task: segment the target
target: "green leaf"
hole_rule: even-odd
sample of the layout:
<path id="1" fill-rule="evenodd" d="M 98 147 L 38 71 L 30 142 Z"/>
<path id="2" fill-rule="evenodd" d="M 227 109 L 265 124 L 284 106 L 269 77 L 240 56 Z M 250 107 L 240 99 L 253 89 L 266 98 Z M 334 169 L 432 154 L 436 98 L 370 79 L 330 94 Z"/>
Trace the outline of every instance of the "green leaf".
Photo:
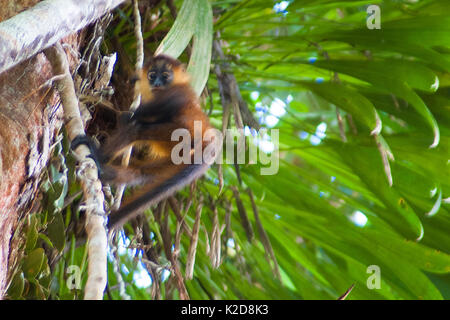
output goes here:
<path id="1" fill-rule="evenodd" d="M 33 214 L 34 215 L 30 215 L 30 223 L 27 228 L 26 242 L 25 247 L 26 252 L 28 252 L 35 248 L 36 243 L 38 236 L 38 232 L 37 228 L 38 220 L 37 216 Z"/>
<path id="2" fill-rule="evenodd" d="M 323 98 L 341 108 L 354 116 L 354 118 L 366 126 L 372 134 L 379 134 L 381 130 L 381 121 L 373 104 L 366 98 L 360 94 L 358 92 L 338 83 L 328 82 L 318 84 L 317 83 L 303 81 L 299 83 Z"/>
<path id="3" fill-rule="evenodd" d="M 208 0 L 185 0 L 175 21 L 172 27 L 157 49 L 155 55 L 163 53 L 176 58 L 184 51 L 193 36 L 193 44 L 191 57 L 186 71 L 192 75 L 191 84 L 197 95 L 201 94 L 209 76 L 212 46 L 213 28 L 213 18 L 211 5 Z"/>
<path id="4" fill-rule="evenodd" d="M 25 280 L 22 272 L 17 272 L 13 278 L 7 292 L 9 298 L 16 300 L 20 298 L 21 297 L 24 290 L 25 282 Z"/>
<path id="5" fill-rule="evenodd" d="M 61 252 L 64 248 L 65 244 L 65 228 L 63 219 L 62 214 L 59 212 L 54 214 L 54 216 L 52 220 L 48 225 L 48 236 L 51 241 L 53 245 L 57 250 Z"/>
<path id="6" fill-rule="evenodd" d="M 35 278 L 38 274 L 41 269 L 42 265 L 44 261 L 45 255 L 44 249 L 40 248 L 37 248 L 28 254 L 24 261 L 24 263 L 22 269 L 24 272 L 26 278 L 30 280 Z"/>
<path id="7" fill-rule="evenodd" d="M 317 61 L 316 66 L 347 74 L 370 83 L 378 89 L 395 95 L 403 99 L 412 105 L 417 112 L 424 118 L 433 131 L 434 137 L 430 147 L 435 147 L 439 144 L 440 136 L 439 128 L 433 115 L 419 96 L 411 88 L 405 76 L 410 72 L 417 72 L 422 71 L 422 75 L 423 81 L 420 81 L 413 75 L 411 83 L 417 86 L 424 88 L 428 87 L 435 91 L 438 87 L 433 87 L 438 79 L 437 77 L 428 72 L 426 68 L 417 66 L 412 69 L 410 64 L 405 62 L 395 63 L 391 60 L 383 62 L 365 62 L 337 60 L 334 61 L 328 60 L 326 61 Z M 428 74 L 429 80 L 424 76 Z"/>
<path id="8" fill-rule="evenodd" d="M 192 76 L 191 84 L 198 96 L 200 96 L 207 81 L 209 76 L 212 46 L 213 32 L 213 18 L 211 5 L 208 0 L 198 0 L 198 11 L 196 15 L 195 26 L 196 26 L 193 41 L 193 46 L 191 55 L 187 70 Z"/>
<path id="9" fill-rule="evenodd" d="M 395 21 L 383 22 L 381 30 L 370 30 L 366 28 L 353 30 L 335 30 L 326 34 L 327 40 L 333 40 L 347 42 L 360 48 L 370 49 L 376 51 L 384 51 L 399 52 L 409 56 L 414 56 L 420 58 L 426 62 L 438 65 L 448 71 L 450 71 L 450 60 L 444 56 L 435 51 L 435 47 L 440 45 L 444 46 L 448 45 L 449 41 L 448 23 L 449 19 L 446 15 L 429 16 L 406 19 L 399 19 Z M 318 29 L 316 36 L 319 39 L 324 36 L 323 31 Z"/>
<path id="10" fill-rule="evenodd" d="M 161 54 L 165 54 L 176 58 L 180 56 L 189 43 L 196 29 L 197 17 L 201 1 L 195 0 L 184 0 L 176 19 L 173 25 L 168 33 L 161 42 L 159 46 L 155 51 L 155 55 Z"/>
<path id="11" fill-rule="evenodd" d="M 340 155 L 367 186 L 384 204 L 389 211 L 377 211 L 379 215 L 408 238 L 420 240 L 423 236 L 423 226 L 415 212 L 393 187 L 391 188 L 384 174 L 384 170 L 380 155 L 375 146 L 370 147 L 359 145 L 344 144 L 336 142 L 328 141 L 328 144 Z"/>

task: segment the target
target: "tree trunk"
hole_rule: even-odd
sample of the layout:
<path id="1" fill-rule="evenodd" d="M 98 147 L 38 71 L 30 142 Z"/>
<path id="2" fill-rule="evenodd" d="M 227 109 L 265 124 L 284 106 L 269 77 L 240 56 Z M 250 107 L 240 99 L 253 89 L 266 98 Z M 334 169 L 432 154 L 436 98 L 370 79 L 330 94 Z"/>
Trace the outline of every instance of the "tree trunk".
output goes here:
<path id="1" fill-rule="evenodd" d="M 0 73 L 0 218 L 0 300 L 4 297 L 10 278 L 22 255 L 19 251 L 19 240 L 24 235 L 18 235 L 13 237 L 20 220 L 26 218 L 27 214 L 32 212 L 40 182 L 41 173 L 47 165 L 50 153 L 50 147 L 62 125 L 62 110 L 60 106 L 58 97 L 50 87 L 42 85 L 53 76 L 50 65 L 43 53 L 39 53 L 4 72 Z M 80 36 L 76 34 L 65 38 L 63 42 L 68 45 L 77 53 L 80 40 Z M 19 5 L 21 1 L 10 1 L 18 12 L 34 4 L 24 0 L 24 6 Z M 1 20 L 7 19 L 15 13 L 7 10 L 0 15 Z M 76 60 L 70 59 L 71 67 L 75 66 Z"/>

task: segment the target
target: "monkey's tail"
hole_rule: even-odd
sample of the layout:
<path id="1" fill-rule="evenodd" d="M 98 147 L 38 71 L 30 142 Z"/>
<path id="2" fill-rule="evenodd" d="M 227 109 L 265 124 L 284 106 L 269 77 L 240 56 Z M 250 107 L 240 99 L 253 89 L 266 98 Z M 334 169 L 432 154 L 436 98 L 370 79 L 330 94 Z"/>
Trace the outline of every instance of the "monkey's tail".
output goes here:
<path id="1" fill-rule="evenodd" d="M 130 219 L 141 213 L 152 205 L 162 200 L 191 182 L 205 173 L 209 167 L 209 165 L 205 163 L 200 164 L 194 164 L 188 165 L 160 184 L 153 186 L 148 190 L 136 198 L 131 202 L 123 205 L 116 211 L 109 215 L 108 225 L 109 229 L 116 229 L 120 227 Z"/>

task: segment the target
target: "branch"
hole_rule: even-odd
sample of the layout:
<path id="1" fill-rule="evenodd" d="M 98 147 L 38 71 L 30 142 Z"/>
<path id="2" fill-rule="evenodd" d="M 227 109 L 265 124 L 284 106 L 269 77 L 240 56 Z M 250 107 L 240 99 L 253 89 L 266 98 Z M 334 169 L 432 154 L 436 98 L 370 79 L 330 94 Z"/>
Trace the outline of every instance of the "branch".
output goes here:
<path id="1" fill-rule="evenodd" d="M 89 148 L 84 145 L 79 145 L 74 152 L 80 163 L 78 176 L 82 185 L 85 200 L 86 218 L 86 230 L 88 238 L 88 253 L 89 259 L 88 274 L 88 278 L 85 289 L 85 294 L 84 299 L 89 300 L 101 300 L 106 286 L 107 278 L 107 237 L 105 227 L 104 197 L 101 183 L 98 178 L 96 165 L 92 158 L 89 158 L 90 152 Z M 64 118 L 66 127 L 70 141 L 79 135 L 85 134 L 74 86 L 65 52 L 60 43 L 58 43 L 53 46 L 45 50 L 45 54 L 50 62 L 52 66 L 53 73 L 57 75 L 65 75 L 56 81 L 59 94 L 64 111 Z"/>
<path id="2" fill-rule="evenodd" d="M 200 219 L 201 217 L 203 204 L 202 203 L 203 200 L 201 196 L 197 201 L 196 208 L 196 214 L 194 224 L 192 230 L 192 236 L 190 240 L 190 244 L 186 261 L 185 277 L 189 280 L 193 279 L 195 260 L 199 234 L 200 226 Z"/>
<path id="3" fill-rule="evenodd" d="M 125 0 L 96 0 L 94 6 L 92 0 L 78 0 L 74 1 L 62 0 L 46 0 L 39 3 L 33 7 L 5 21 L 0 23 L 0 63 L 0 73 L 29 58 L 54 44 L 59 40 L 67 35 L 72 34 L 82 29 L 116 7 Z"/>
<path id="4" fill-rule="evenodd" d="M 216 75 L 221 99 L 221 103 L 224 109 L 224 114 L 228 113 L 232 106 L 234 113 L 237 128 L 242 128 L 246 125 L 259 131 L 260 125 L 254 118 L 245 101 L 242 97 L 240 91 L 236 78 L 229 70 L 229 64 L 225 55 L 222 49 L 222 46 L 219 38 L 220 34 L 217 32 L 216 37 L 217 39 L 213 41 L 214 57 L 217 61 L 214 71 Z M 226 126 L 223 130 L 228 126 L 228 119 L 224 119 L 224 126 Z"/>

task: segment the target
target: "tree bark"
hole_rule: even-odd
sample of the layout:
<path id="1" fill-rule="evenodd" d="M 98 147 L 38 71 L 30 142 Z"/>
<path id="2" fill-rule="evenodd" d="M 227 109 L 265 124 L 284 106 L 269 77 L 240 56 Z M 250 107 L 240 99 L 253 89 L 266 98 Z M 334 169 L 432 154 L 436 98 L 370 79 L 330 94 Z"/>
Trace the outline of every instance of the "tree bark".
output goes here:
<path id="1" fill-rule="evenodd" d="M 4 296 L 10 269 L 17 263 L 17 243 L 10 241 L 19 221 L 29 210 L 38 188 L 40 173 L 46 166 L 53 137 L 62 125 L 62 117 L 56 97 L 48 88 L 36 90 L 53 75 L 44 54 L 39 54 L 34 57 L 18 65 L 6 72 L 0 74 L 0 129 L 0 269 L 0 299 Z"/>
<path id="2" fill-rule="evenodd" d="M 33 7 L 37 1 L 24 0 L 20 1 L 11 0 L 0 13 L 0 76 L 0 260 L 0 299 L 4 298 L 11 275 L 19 261 L 19 240 L 23 236 L 13 237 L 20 220 L 24 218 L 33 208 L 40 182 L 41 172 L 46 168 L 50 153 L 50 148 L 63 123 L 62 107 L 60 108 L 58 95 L 48 86 L 43 86 L 53 75 L 49 64 L 45 56 L 41 51 L 62 38 L 65 46 L 71 71 L 78 62 L 72 52 L 78 52 L 81 36 L 77 31 L 91 23 L 122 2 L 124 0 L 97 0 L 94 7 L 92 0 L 67 1 L 55 0 L 42 1 Z"/>

